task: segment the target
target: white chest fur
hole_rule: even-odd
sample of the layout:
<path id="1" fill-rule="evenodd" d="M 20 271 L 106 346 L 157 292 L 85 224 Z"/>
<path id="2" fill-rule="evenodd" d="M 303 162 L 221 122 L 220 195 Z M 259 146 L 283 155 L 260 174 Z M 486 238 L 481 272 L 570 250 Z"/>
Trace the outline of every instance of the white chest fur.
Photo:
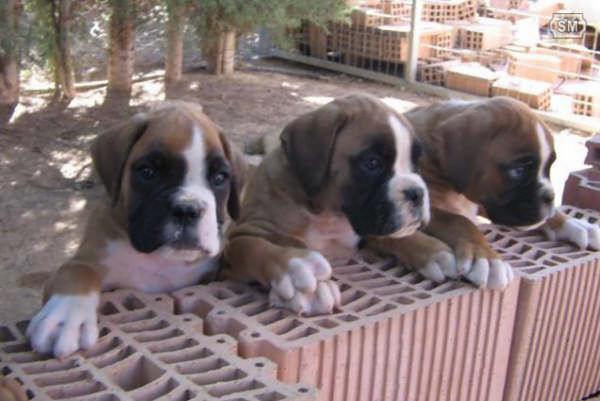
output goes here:
<path id="1" fill-rule="evenodd" d="M 323 213 L 318 215 L 311 215 L 309 225 L 305 233 L 305 239 L 310 249 L 318 251 L 327 257 L 342 257 L 353 253 L 357 246 L 360 239 L 351 226 L 348 220 L 343 216 Z"/>
<path id="2" fill-rule="evenodd" d="M 139 253 L 124 241 L 112 241 L 107 246 L 107 256 L 101 263 L 108 268 L 108 273 L 105 277 L 103 284 L 103 290 L 118 288 L 131 288 L 146 292 L 164 292 L 177 290 L 183 287 L 196 284 L 204 277 L 214 272 L 218 266 L 218 259 L 210 258 L 195 262 L 189 263 L 182 261 L 166 259 L 156 252 L 149 254 Z"/>

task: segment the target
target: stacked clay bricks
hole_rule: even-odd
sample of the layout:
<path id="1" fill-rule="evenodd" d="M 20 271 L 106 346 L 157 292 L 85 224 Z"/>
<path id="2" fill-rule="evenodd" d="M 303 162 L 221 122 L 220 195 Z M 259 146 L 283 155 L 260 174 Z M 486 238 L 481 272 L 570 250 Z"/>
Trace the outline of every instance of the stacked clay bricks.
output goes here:
<path id="1" fill-rule="evenodd" d="M 600 210 L 600 134 L 597 134 L 586 143 L 588 151 L 585 163 L 591 167 L 580 171 L 572 172 L 567 179 L 563 193 L 563 203 L 580 207 Z"/>
<path id="2" fill-rule="evenodd" d="M 172 298 L 165 296 L 151 296 L 128 291 L 118 291 L 102 296 L 99 343 L 89 351 L 60 360 L 54 359 L 32 352 L 27 340 L 23 335 L 27 322 L 0 326 L 0 367 L 3 375 L 21 382 L 29 399 L 36 401 L 62 400 L 81 401 L 185 401 L 189 400 L 202 401 L 222 400 L 237 401 L 315 400 L 316 392 L 300 385 L 285 385 L 275 380 L 275 365 L 265 358 L 243 359 L 237 356 L 236 342 L 231 338 L 223 335 L 212 337 L 202 335 L 202 321 L 193 315 L 174 316 Z"/>
<path id="3" fill-rule="evenodd" d="M 417 79 L 421 82 L 439 86 L 443 86 L 445 85 L 447 70 L 450 66 L 457 65 L 460 61 L 450 58 L 437 58 L 428 58 L 420 60 L 417 69 Z"/>
<path id="4" fill-rule="evenodd" d="M 478 63 L 465 63 L 449 67 L 447 71 L 446 80 L 446 86 L 449 88 L 480 96 L 490 97 L 493 83 L 498 79 L 498 73 L 491 70 Z"/>
<path id="5" fill-rule="evenodd" d="M 540 110 L 549 110 L 551 103 L 552 85 L 545 82 L 510 76 L 505 76 L 494 82 L 492 86 L 492 96 L 508 96 L 519 100 L 527 104 L 531 107 Z"/>
<path id="6" fill-rule="evenodd" d="M 359 255 L 349 260 L 342 260 L 334 262 L 334 276 L 341 289 L 343 305 L 340 311 L 332 315 L 304 318 L 270 307 L 266 294 L 244 285 L 224 282 L 182 290 L 174 294 L 179 312 L 195 314 L 204 317 L 207 333 L 227 333 L 238 339 L 240 355 L 247 357 L 265 356 L 278 364 L 278 379 L 288 383 L 300 382 L 319 387 L 319 400 L 354 401 L 433 400 L 477 401 L 482 400 L 501 401 L 504 385 L 519 284 L 517 279 L 504 291 L 480 291 L 466 284 L 455 282 L 436 284 L 388 260 Z"/>
<path id="7" fill-rule="evenodd" d="M 519 299 L 504 397 L 504 401 L 578 401 L 600 390 L 600 296 L 600 252 L 585 251 L 569 244 L 550 241 L 536 231 L 521 231 L 489 227 L 487 231 L 487 238 L 493 245 L 519 272 L 521 276 Z M 599 223 L 599 213 L 564 206 L 563 211 L 573 217 L 595 224 Z"/>
<path id="8" fill-rule="evenodd" d="M 588 85 L 579 85 L 578 89 L 575 92 L 573 98 L 573 113 L 575 114 L 593 117 L 600 117 L 600 85 L 594 85 L 590 83 L 585 83 Z"/>

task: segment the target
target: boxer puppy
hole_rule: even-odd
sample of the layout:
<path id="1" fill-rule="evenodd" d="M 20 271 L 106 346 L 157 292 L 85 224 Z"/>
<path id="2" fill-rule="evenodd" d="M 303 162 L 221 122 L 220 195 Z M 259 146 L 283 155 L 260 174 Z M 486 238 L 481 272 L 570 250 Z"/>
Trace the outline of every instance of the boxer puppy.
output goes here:
<path id="1" fill-rule="evenodd" d="M 148 292 L 172 291 L 193 284 L 214 275 L 221 247 L 220 228 L 225 219 L 225 208 L 234 219 L 239 211 L 239 194 L 244 172 L 243 163 L 224 136 L 198 105 L 179 103 L 147 114 L 140 114 L 98 137 L 92 147 L 92 159 L 109 196 L 90 216 L 82 243 L 73 258 L 60 267 L 45 288 L 45 305 L 31 321 L 27 330 L 33 349 L 41 353 L 52 353 L 57 357 L 64 357 L 80 349 L 87 349 L 96 343 L 98 336 L 97 313 L 100 291 L 118 288 L 131 288 Z"/>
<path id="2" fill-rule="evenodd" d="M 414 109 L 404 114 L 414 127 L 417 137 L 423 142 L 423 156 L 420 161 L 421 174 L 427 183 L 431 198 L 432 214 L 431 222 L 424 230 L 426 234 L 441 240 L 452 248 L 456 257 L 456 269 L 442 269 L 429 262 L 427 255 L 433 255 L 437 248 L 424 242 L 431 239 L 422 234 L 419 238 L 411 237 L 396 242 L 396 254 L 403 254 L 404 260 L 432 280 L 440 281 L 461 276 L 481 287 L 501 288 L 507 285 L 513 277 L 512 270 L 491 247 L 473 222 L 480 210 L 495 224 L 517 227 L 525 230 L 539 228 L 552 240 L 564 240 L 572 242 L 581 248 L 600 249 L 600 228 L 580 220 L 569 218 L 554 208 L 554 192 L 550 182 L 550 169 L 556 157 L 552 134 L 548 128 L 525 104 L 509 98 L 496 97 L 476 102 L 452 101 Z"/>
<path id="3" fill-rule="evenodd" d="M 286 126 L 281 135 L 281 145 L 265 157 L 248 184 L 242 204 L 239 219 L 228 233 L 228 242 L 223 252 L 223 271 L 226 277 L 246 281 L 257 281 L 269 288 L 271 305 L 287 308 L 304 315 L 330 313 L 340 302 L 340 293 L 336 283 L 331 280 L 331 267 L 325 256 L 334 257 L 354 252 L 362 237 L 369 236 L 401 237 L 413 233 L 429 219 L 429 201 L 425 184 L 415 170 L 420 151 L 410 126 L 403 117 L 375 98 L 356 95 L 334 101 L 314 111 L 301 116 Z M 452 257 L 448 248 L 445 256 Z"/>

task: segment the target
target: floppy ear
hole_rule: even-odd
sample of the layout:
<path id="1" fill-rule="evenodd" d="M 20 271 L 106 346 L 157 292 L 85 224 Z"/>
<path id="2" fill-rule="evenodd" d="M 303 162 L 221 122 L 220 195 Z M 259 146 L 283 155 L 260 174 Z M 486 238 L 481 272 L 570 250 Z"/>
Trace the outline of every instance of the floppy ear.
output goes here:
<path id="1" fill-rule="evenodd" d="M 241 152 L 239 152 L 227 138 L 224 134 L 220 132 L 220 139 L 226 156 L 231 166 L 230 189 L 229 197 L 227 203 L 227 209 L 228 213 L 233 220 L 236 220 L 239 216 L 241 204 L 241 195 L 247 180 L 248 166 Z"/>
<path id="2" fill-rule="evenodd" d="M 475 107 L 471 107 L 444 121 L 436 130 L 435 137 L 439 138 L 442 151 L 439 157 L 441 166 L 447 177 L 455 186 L 458 191 L 462 192 L 466 191 L 476 173 L 478 164 L 485 151 L 487 145 L 496 131 L 493 120 L 493 114 Z"/>
<path id="3" fill-rule="evenodd" d="M 314 111 L 303 115 L 286 125 L 280 137 L 281 144 L 293 172 L 300 182 L 306 194 L 310 197 L 315 196 L 321 189 L 325 183 L 337 137 L 347 118 L 346 114 L 338 104 L 332 102 Z"/>
<path id="4" fill-rule="evenodd" d="M 117 125 L 98 136 L 91 146 L 91 155 L 95 168 L 113 203 L 113 205 L 117 203 L 119 197 L 121 186 L 121 179 L 125 164 L 133 146 L 142 135 L 147 127 L 149 118 L 147 114 L 140 113 L 123 123 Z"/>

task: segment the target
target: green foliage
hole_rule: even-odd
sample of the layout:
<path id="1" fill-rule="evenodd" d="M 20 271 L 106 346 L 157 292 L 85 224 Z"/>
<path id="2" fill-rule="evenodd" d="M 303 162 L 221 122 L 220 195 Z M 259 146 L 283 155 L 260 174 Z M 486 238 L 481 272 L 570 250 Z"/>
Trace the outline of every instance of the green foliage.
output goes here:
<path id="1" fill-rule="evenodd" d="M 347 8 L 344 0 L 199 0 L 194 3 L 194 11 L 192 19 L 202 38 L 209 38 L 217 33 L 231 30 L 235 30 L 240 33 L 245 33 L 262 26 L 267 28 L 276 35 L 281 34 L 288 28 L 299 27 L 302 20 L 308 20 L 322 26 L 330 21 L 342 19 Z"/>

